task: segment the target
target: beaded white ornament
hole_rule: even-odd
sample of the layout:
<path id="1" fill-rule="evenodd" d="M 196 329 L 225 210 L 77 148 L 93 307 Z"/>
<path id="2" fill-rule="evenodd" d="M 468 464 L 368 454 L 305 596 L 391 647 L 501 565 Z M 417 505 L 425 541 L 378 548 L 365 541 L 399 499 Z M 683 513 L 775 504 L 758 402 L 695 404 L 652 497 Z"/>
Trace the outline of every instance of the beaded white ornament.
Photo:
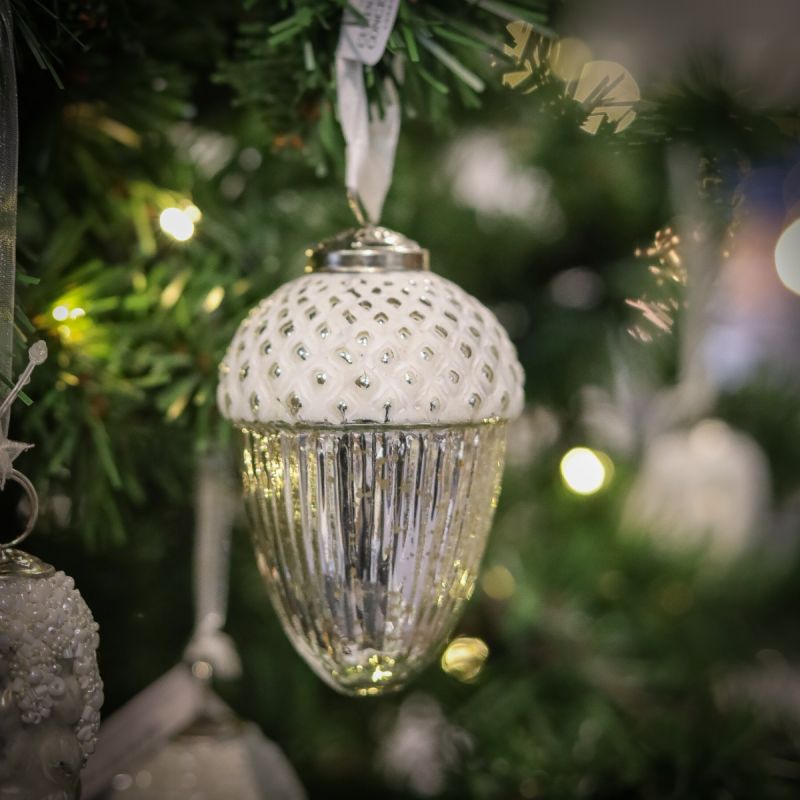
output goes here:
<path id="1" fill-rule="evenodd" d="M 13 460 L 31 445 L 12 442 L 0 433 L 0 491 L 10 482 L 19 484 L 27 495 L 29 520 L 21 534 L 9 542 L 0 543 L 0 797 L 16 797 L 40 800 L 69 800 L 78 794 L 80 770 L 95 747 L 103 698 L 103 686 L 97 665 L 98 627 L 71 578 L 32 556 L 13 548 L 31 533 L 39 510 L 36 490 L 26 476 L 13 468 Z M 16 384 L 0 406 L 0 416 L 7 412 L 36 366 L 47 358 L 46 344 L 37 341 L 29 351 L 29 362 Z"/>
<path id="2" fill-rule="evenodd" d="M 103 701 L 103 691 L 95 653 L 99 643 L 98 626 L 70 577 L 59 571 L 48 576 L 3 578 L 0 584 L 0 684 L 12 699 L 23 725 L 35 725 L 55 715 L 75 731 L 84 759 L 93 751 L 100 720 L 99 710 Z"/>

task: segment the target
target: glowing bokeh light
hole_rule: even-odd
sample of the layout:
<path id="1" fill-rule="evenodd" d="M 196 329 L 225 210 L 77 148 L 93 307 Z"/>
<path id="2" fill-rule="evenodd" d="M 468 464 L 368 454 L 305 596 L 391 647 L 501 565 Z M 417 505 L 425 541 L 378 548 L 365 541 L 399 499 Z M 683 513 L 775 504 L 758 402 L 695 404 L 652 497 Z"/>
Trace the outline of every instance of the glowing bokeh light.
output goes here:
<path id="1" fill-rule="evenodd" d="M 63 371 L 59 373 L 59 379 L 67 385 L 72 386 L 77 386 L 81 383 L 79 377 L 71 373 L 65 372 L 67 371 Z"/>
<path id="2" fill-rule="evenodd" d="M 577 447 L 568 451 L 563 457 L 560 464 L 560 469 L 563 481 L 568 488 L 576 494 L 585 495 L 591 495 L 602 489 L 606 482 L 609 474 L 610 459 L 603 454 L 584 447 Z"/>
<path id="3" fill-rule="evenodd" d="M 178 241 L 186 241 L 193 236 L 195 228 L 192 216 L 188 210 L 184 210 L 174 207 L 170 207 L 161 212 L 159 219 L 160 226 L 163 231 Z"/>
<path id="4" fill-rule="evenodd" d="M 222 302 L 225 296 L 225 289 L 221 286 L 217 286 L 210 290 L 203 302 L 203 308 L 207 313 L 211 313 L 218 309 Z"/>
<path id="5" fill-rule="evenodd" d="M 778 239 L 775 250 L 775 262 L 778 275 L 785 287 L 796 294 L 800 295 L 800 219 L 797 219 L 786 228 Z"/>
<path id="6" fill-rule="evenodd" d="M 515 580 L 512 574 L 505 566 L 497 564 L 490 567 L 485 571 L 481 579 L 481 586 L 485 594 L 489 597 L 495 600 L 501 601 L 509 599 L 514 593 L 516 588 Z"/>
<path id="7" fill-rule="evenodd" d="M 444 671 L 456 679 L 466 683 L 474 681 L 482 670 L 489 655 L 489 648 L 482 639 L 471 637 L 458 637 L 449 644 L 441 658 L 441 666 Z"/>
<path id="8" fill-rule="evenodd" d="M 164 289 L 161 294 L 160 301 L 162 308 L 167 309 L 172 308 L 178 301 L 182 295 L 184 289 L 189 277 L 189 272 L 185 270 L 173 279 Z"/>
<path id="9" fill-rule="evenodd" d="M 69 316 L 69 310 L 67 306 L 63 305 L 58 305 L 53 309 L 52 314 L 53 318 L 57 321 L 62 322 L 66 320 Z"/>
<path id="10" fill-rule="evenodd" d="M 383 670 L 380 666 L 376 666 L 374 671 L 371 676 L 372 682 L 379 682 L 391 677 L 393 673 L 389 670 Z"/>
<path id="11" fill-rule="evenodd" d="M 178 419 L 182 414 L 186 408 L 191 397 L 190 393 L 183 393 L 176 398 L 167 408 L 166 415 L 167 420 L 172 422 Z"/>
<path id="12" fill-rule="evenodd" d="M 200 220 L 202 218 L 202 214 L 199 208 L 195 204 L 191 204 L 185 207 L 184 212 L 189 219 L 193 224 L 197 224 Z"/>

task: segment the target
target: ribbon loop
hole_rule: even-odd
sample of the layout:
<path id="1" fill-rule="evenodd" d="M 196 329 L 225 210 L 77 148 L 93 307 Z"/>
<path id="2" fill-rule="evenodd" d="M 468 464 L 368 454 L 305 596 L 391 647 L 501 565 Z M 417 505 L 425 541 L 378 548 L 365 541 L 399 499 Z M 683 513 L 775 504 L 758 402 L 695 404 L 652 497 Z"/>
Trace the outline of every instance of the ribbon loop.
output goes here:
<path id="1" fill-rule="evenodd" d="M 17 193 L 18 129 L 17 110 L 17 93 L 14 58 L 12 13 L 9 0 L 0 0 L 0 105 L 0 208 L 0 376 L 10 388 L 12 380 L 12 362 L 14 335 L 14 307 Z M 0 414 L 0 433 L 4 438 L 8 433 L 10 413 L 10 403 Z"/>
<path id="2" fill-rule="evenodd" d="M 359 0 L 352 3 L 363 19 L 357 19 L 349 10 L 345 12 L 336 58 L 337 104 L 339 118 L 346 141 L 346 185 L 349 193 L 358 198 L 370 222 L 377 223 L 391 182 L 401 118 L 400 103 L 394 83 L 387 79 L 383 85 L 382 112 L 376 107 L 369 107 L 364 78 L 364 65 L 375 65 L 382 57 L 397 14 L 399 0 Z"/>

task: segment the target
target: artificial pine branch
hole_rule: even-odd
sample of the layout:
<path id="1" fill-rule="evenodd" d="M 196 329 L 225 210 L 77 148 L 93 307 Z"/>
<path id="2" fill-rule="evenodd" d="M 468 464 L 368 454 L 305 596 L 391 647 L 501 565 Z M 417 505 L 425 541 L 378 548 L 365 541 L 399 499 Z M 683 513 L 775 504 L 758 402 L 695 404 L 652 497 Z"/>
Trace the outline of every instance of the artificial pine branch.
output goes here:
<path id="1" fill-rule="evenodd" d="M 22 152 L 19 253 L 23 271 L 40 279 L 19 297 L 40 334 L 49 336 L 55 356 L 36 376 L 42 387 L 29 419 L 31 441 L 48 436 L 51 454 L 39 477 L 56 481 L 68 494 L 80 494 L 87 480 L 98 485 L 75 512 L 87 530 L 101 532 L 113 524 L 118 539 L 142 496 L 136 488 L 143 470 L 150 469 L 141 431 L 195 433 L 197 438 L 222 436 L 214 412 L 215 369 L 238 319 L 286 273 L 264 267 L 269 254 L 300 253 L 307 243 L 350 222 L 337 184 L 319 182 L 318 176 L 342 155 L 343 146 L 334 110 L 333 60 L 344 5 L 320 0 L 249 3 L 243 8 L 201 0 L 194 20 L 187 20 L 182 4 L 165 4 L 156 11 L 146 0 L 112 0 L 71 6 L 23 4 L 16 5 L 43 39 L 36 52 L 48 52 L 51 63 L 65 65 L 63 91 L 26 66 L 38 63 L 23 51 L 25 145 Z M 456 0 L 416 3 L 402 1 L 388 56 L 369 75 L 373 89 L 388 72 L 394 54 L 406 58 L 401 98 L 407 115 L 441 129 L 464 117 L 459 106 L 476 107 L 492 94 L 514 97 L 514 106 L 539 115 L 538 134 L 546 148 L 545 123 L 576 138 L 587 113 L 545 72 L 534 77 L 539 86 L 530 96 L 503 88 L 500 70 L 490 65 L 490 57 L 502 57 L 508 19 L 523 13 L 539 35 L 547 35 L 545 3 L 529 2 L 521 8 L 498 2 L 466 3 Z M 586 149 L 656 148 L 666 134 L 688 136 L 706 131 L 708 148 L 773 149 L 790 139 L 763 115 L 735 113 L 740 125 L 730 125 L 731 98 L 686 91 L 644 107 L 636 124 L 619 136 L 606 124 Z M 250 193 L 247 207 L 223 192 L 224 181 L 245 182 L 234 153 L 246 146 L 268 151 L 270 143 L 284 158 L 270 160 L 270 178 L 258 178 L 261 194 Z M 185 198 L 195 200 L 206 215 L 192 244 L 178 247 L 157 229 L 160 210 Z M 51 312 L 65 300 L 87 310 L 87 318 L 68 323 L 71 340 Z M 109 436 L 103 459 L 94 458 L 80 443 L 99 436 L 98 419 Z M 221 148 L 221 166 L 210 174 L 195 153 Z M 293 190 L 314 210 L 313 224 L 290 209 Z M 204 312 L 203 301 L 218 286 L 226 291 L 223 309 Z M 177 455 L 160 467 L 178 474 L 190 467 Z M 180 297 L 170 306 L 162 298 L 178 284 Z M 713 130 L 694 123 L 701 118 L 718 120 Z M 240 104 L 231 111 L 230 85 Z M 117 505 L 114 519 L 107 518 L 109 503 Z M 157 24 L 140 24 L 157 12 Z"/>
<path id="2" fill-rule="evenodd" d="M 298 0 L 281 4 L 251 3 L 252 18 L 240 27 L 236 56 L 222 63 L 217 79 L 233 87 L 240 101 L 259 109 L 276 143 L 296 136 L 313 153 L 325 152 L 313 143 L 320 135 L 318 123 L 324 106 L 335 107 L 334 61 L 344 3 L 331 3 L 326 0 Z M 440 126 L 453 117 L 454 103 L 478 108 L 487 77 L 493 75 L 489 60 L 490 49 L 500 53 L 508 20 L 523 19 L 542 28 L 549 16 L 549 0 L 531 0 L 516 6 L 491 0 L 465 3 L 461 0 L 418 3 L 401 0 L 396 24 L 383 59 L 373 68 L 373 88 L 387 77 L 395 82 L 406 113 L 413 115 L 421 108 L 428 112 L 436 110 L 430 121 Z M 404 57 L 402 80 L 398 80 L 394 60 L 398 56 Z"/>

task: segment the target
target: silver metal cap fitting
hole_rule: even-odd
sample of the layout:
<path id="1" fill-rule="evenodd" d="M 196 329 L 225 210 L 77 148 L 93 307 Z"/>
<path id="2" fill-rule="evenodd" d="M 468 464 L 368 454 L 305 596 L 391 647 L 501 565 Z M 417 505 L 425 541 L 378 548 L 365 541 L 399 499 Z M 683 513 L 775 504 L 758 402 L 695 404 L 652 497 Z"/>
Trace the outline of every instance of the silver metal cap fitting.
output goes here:
<path id="1" fill-rule="evenodd" d="M 306 268 L 307 272 L 373 272 L 385 270 L 429 270 L 429 252 L 414 241 L 401 234 L 381 226 L 370 225 L 357 229 L 351 229 L 324 241 L 306 251 L 307 263 Z"/>

